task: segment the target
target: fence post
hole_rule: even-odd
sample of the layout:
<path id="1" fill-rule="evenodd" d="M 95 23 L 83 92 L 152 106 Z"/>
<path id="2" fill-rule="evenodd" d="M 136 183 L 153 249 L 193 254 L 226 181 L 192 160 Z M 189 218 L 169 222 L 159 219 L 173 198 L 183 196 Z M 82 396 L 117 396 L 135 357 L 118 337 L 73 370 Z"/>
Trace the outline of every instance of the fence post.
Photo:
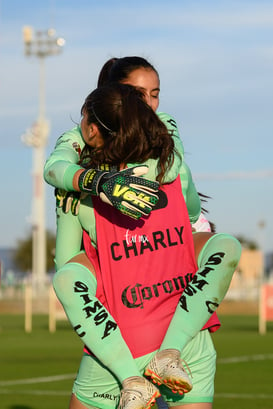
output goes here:
<path id="1" fill-rule="evenodd" d="M 49 288 L 49 332 L 53 333 L 54 332 L 56 331 L 56 298 L 54 290 L 52 284 Z"/>
<path id="2" fill-rule="evenodd" d="M 26 332 L 30 333 L 32 330 L 32 286 L 31 284 L 27 284 L 25 287 L 25 332 Z"/>

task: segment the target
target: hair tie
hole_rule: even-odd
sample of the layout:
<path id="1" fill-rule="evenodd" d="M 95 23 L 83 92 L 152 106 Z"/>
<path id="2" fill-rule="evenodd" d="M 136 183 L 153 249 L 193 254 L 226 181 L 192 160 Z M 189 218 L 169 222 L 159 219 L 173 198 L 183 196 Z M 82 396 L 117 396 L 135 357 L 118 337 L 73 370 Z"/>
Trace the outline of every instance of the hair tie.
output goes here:
<path id="1" fill-rule="evenodd" d="M 92 103 L 91 108 L 92 112 L 94 116 L 101 126 L 107 130 L 112 133 L 114 133 L 114 131 L 108 127 L 100 120 L 95 111 L 94 108 L 93 104 Z"/>

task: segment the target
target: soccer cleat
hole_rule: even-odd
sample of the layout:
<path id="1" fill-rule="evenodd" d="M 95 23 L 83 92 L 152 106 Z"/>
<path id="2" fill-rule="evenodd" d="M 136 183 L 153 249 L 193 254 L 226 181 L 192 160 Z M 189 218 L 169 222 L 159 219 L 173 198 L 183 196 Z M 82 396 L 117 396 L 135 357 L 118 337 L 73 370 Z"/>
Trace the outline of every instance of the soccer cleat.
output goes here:
<path id="1" fill-rule="evenodd" d="M 155 404 L 155 400 L 161 395 L 157 387 L 150 382 L 146 379 L 139 376 L 137 377 L 131 377 L 126 383 L 121 391 L 120 401 L 119 404 L 118 409 L 149 409 Z"/>
<path id="2" fill-rule="evenodd" d="M 168 349 L 157 352 L 147 366 L 144 373 L 147 377 L 151 378 L 153 382 L 159 385 L 164 385 L 170 389 L 171 389 L 173 393 L 178 393 L 182 395 L 188 392 L 192 389 L 192 383 L 183 365 L 180 356 L 180 352 L 177 350 L 171 349 Z"/>

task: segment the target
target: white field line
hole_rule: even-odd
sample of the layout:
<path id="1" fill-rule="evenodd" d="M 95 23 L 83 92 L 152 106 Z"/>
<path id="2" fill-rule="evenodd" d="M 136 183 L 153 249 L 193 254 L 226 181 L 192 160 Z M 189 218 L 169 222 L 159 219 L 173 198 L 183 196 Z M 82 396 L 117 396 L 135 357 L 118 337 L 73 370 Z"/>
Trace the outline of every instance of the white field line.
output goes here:
<path id="1" fill-rule="evenodd" d="M 64 391 L 36 390 L 30 389 L 32 390 L 15 390 L 1 389 L 0 387 L 0 395 L 4 395 L 4 394 L 8 395 L 12 394 L 13 395 L 25 395 L 48 396 L 69 396 L 71 395 L 71 391 Z"/>
<path id="2" fill-rule="evenodd" d="M 217 364 L 225 364 L 255 361 L 273 360 L 273 354 L 258 354 L 256 355 L 245 356 L 233 357 L 225 358 L 221 358 L 217 360 Z M 238 394 L 232 393 L 215 393 L 215 397 L 218 398 L 240 399 L 273 399 L 273 395 L 261 394 L 256 393 L 254 394 L 236 393 Z"/>
<path id="3" fill-rule="evenodd" d="M 254 400 L 261 399 L 259 400 L 266 399 L 273 399 L 273 395 L 259 394 L 249 394 L 243 393 L 245 394 L 239 393 L 236 394 L 232 393 L 217 393 L 214 395 L 216 398 L 220 398 L 239 399 L 252 399 L 250 400 L 256 399 Z"/>
<path id="4" fill-rule="evenodd" d="M 75 374 L 64 374 L 62 375 L 58 375 L 45 377 L 33 378 L 5 381 L 0 381 L 0 394 L 22 394 L 31 395 L 66 396 L 70 395 L 71 391 L 67 391 L 33 390 L 9 390 L 4 387 L 11 386 L 33 384 L 43 383 L 47 383 L 71 379 L 75 378 Z M 242 356 L 225 358 L 221 358 L 217 360 L 217 364 L 229 364 L 243 362 L 258 361 L 269 360 L 273 360 L 273 354 L 256 354 L 258 355 Z M 216 393 L 215 397 L 219 398 L 254 399 L 273 399 L 273 395 L 261 394 L 256 393 L 254 394 L 244 394 L 240 393 L 236 394 L 232 393 Z"/>
<path id="5" fill-rule="evenodd" d="M 258 354 L 256 355 L 244 356 L 234 357 L 224 358 L 220 358 L 217 360 L 217 364 L 240 363 L 238 362 L 262 361 L 267 360 L 273 360 L 273 354 Z"/>
<path id="6" fill-rule="evenodd" d="M 58 375 L 45 377 L 33 378 L 22 379 L 18 380 L 8 381 L 0 381 L 0 387 L 5 386 L 22 385 L 31 384 L 46 383 L 51 382 L 60 381 L 68 379 L 73 379 L 77 375 L 73 374 L 65 374 L 63 375 Z"/>

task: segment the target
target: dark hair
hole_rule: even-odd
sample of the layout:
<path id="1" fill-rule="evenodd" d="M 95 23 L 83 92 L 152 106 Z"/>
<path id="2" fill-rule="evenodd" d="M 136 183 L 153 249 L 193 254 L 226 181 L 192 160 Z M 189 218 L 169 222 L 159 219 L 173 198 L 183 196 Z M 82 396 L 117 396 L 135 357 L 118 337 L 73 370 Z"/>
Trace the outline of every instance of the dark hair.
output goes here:
<path id="1" fill-rule="evenodd" d="M 104 145 L 100 148 L 90 148 L 87 144 L 82 152 L 81 163 L 86 167 L 97 167 L 103 164 L 108 164 L 118 166 L 123 163 L 142 163 L 149 159 L 158 159 L 158 181 L 161 182 L 165 173 L 172 165 L 174 156 L 174 142 L 166 127 L 150 107 L 144 101 L 142 92 L 129 85 L 117 83 L 112 83 L 98 88 L 88 95 L 82 107 L 81 112 L 87 114 L 87 120 L 89 124 L 94 123 L 98 126 L 104 141 Z"/>
<path id="2" fill-rule="evenodd" d="M 98 87 L 106 84 L 110 82 L 121 82 L 128 79 L 129 75 L 134 71 L 141 68 L 152 70 L 159 76 L 157 71 L 152 64 L 148 62 L 145 58 L 136 56 L 127 56 L 129 57 L 116 58 L 112 58 L 107 61 L 102 68 L 99 75 L 98 80 Z"/>

